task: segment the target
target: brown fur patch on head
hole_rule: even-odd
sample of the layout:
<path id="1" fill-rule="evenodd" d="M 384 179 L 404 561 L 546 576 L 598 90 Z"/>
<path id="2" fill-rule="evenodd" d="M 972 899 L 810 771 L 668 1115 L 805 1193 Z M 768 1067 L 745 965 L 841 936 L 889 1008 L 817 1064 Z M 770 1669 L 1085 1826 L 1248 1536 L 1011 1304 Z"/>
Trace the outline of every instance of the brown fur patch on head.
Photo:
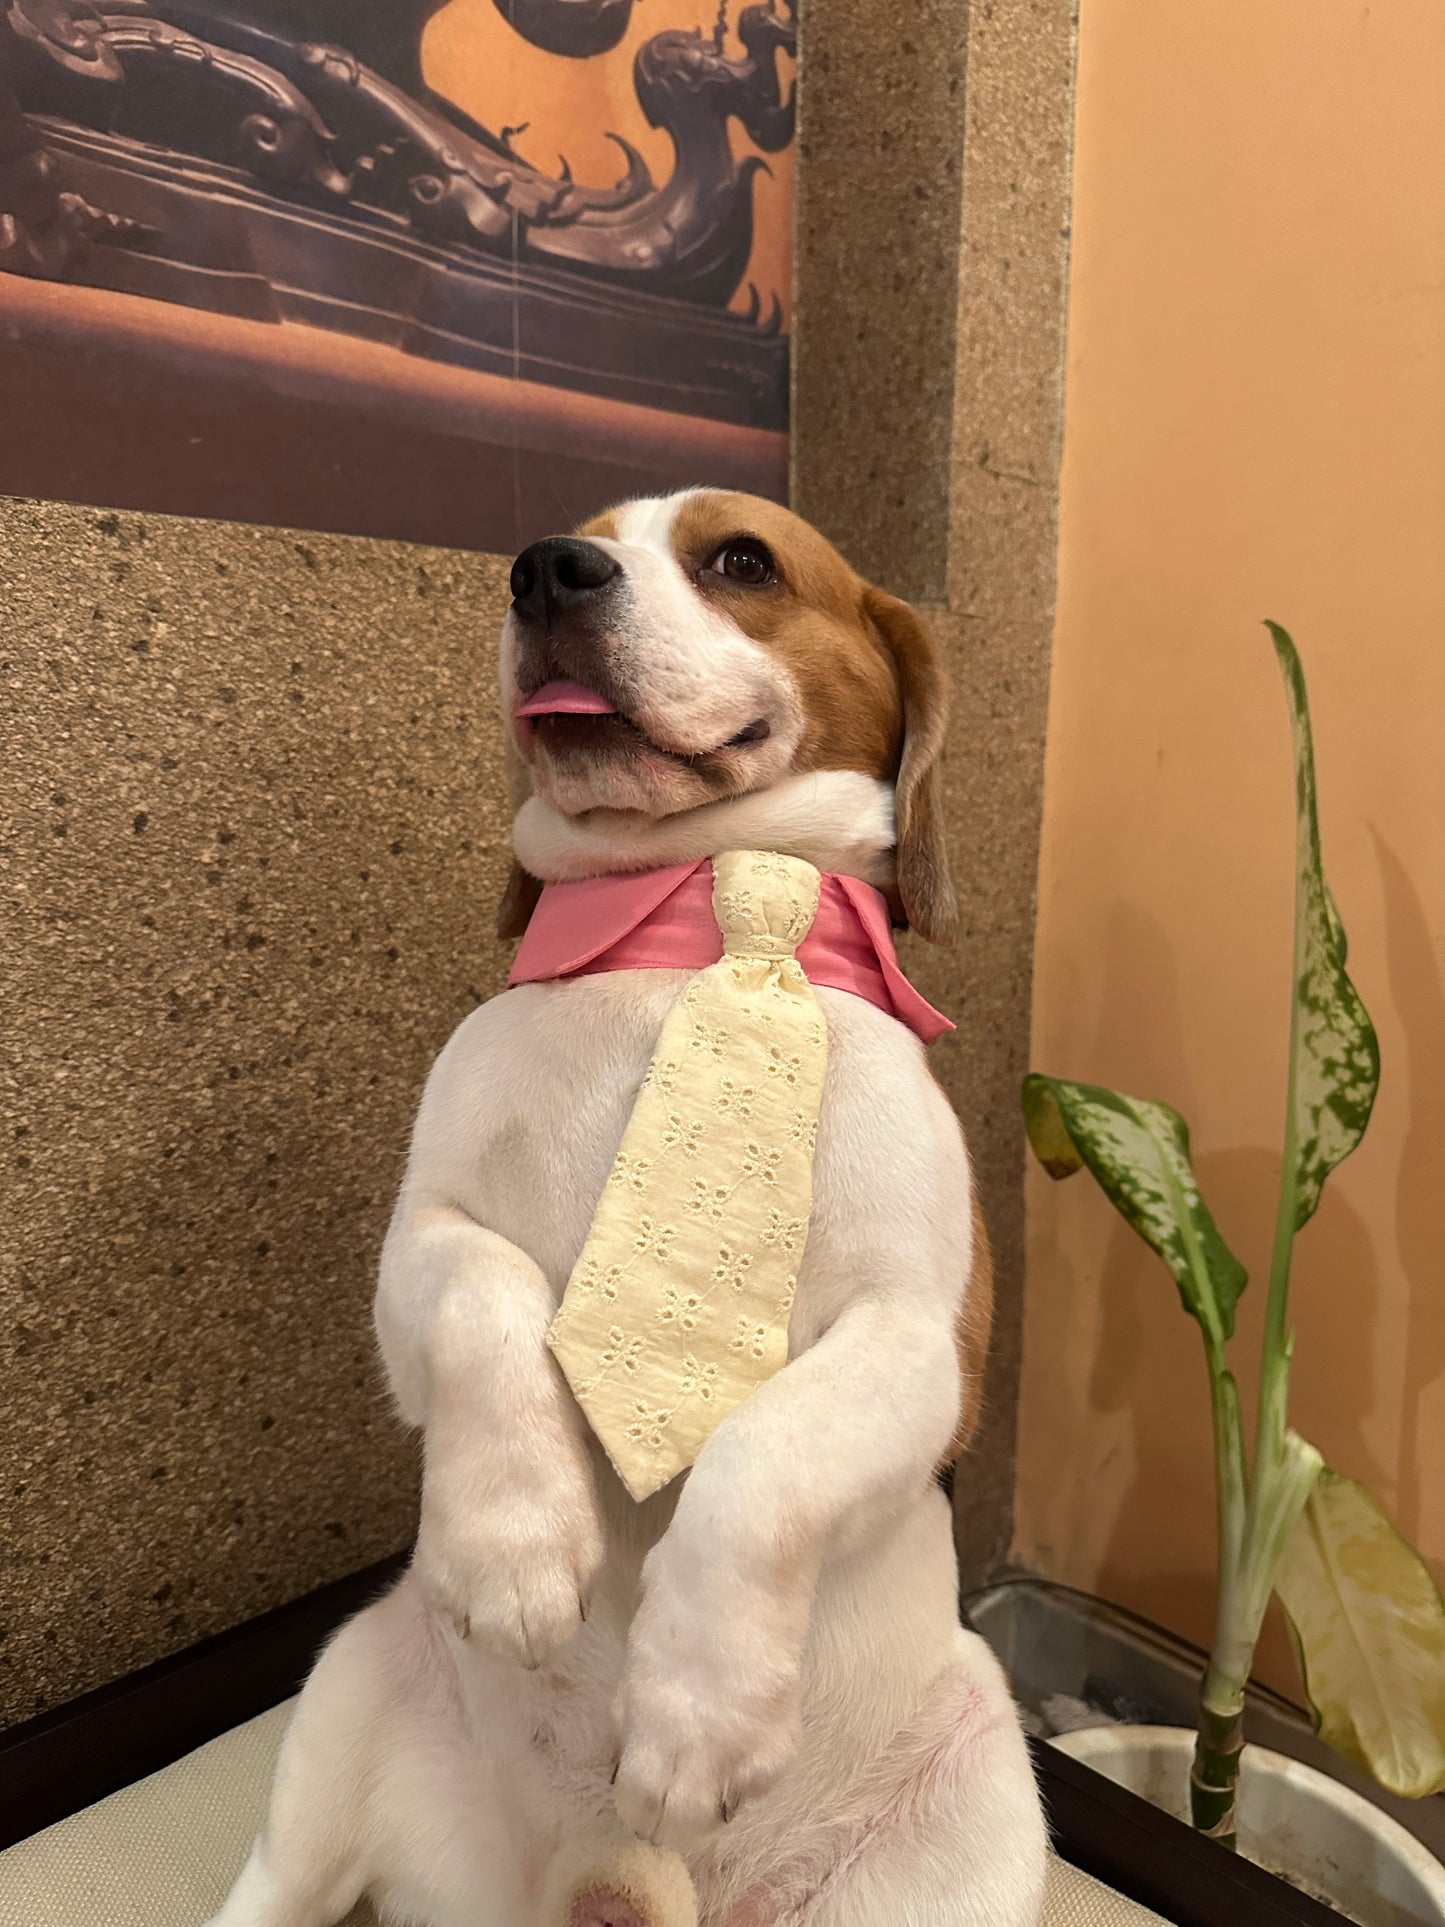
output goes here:
<path id="1" fill-rule="evenodd" d="M 612 507 L 602 511 L 577 527 L 574 532 L 580 539 L 615 539 L 618 531 L 618 511 Z"/>
<path id="2" fill-rule="evenodd" d="M 799 691 L 806 725 L 794 759 L 798 768 L 861 770 L 891 781 L 896 772 L 900 747 L 901 697 L 889 654 L 864 614 L 866 585 L 822 535 L 785 508 L 761 498 L 724 491 L 704 491 L 683 501 L 672 526 L 672 547 L 682 567 L 737 626 L 786 665 Z M 732 536 L 760 538 L 774 554 L 780 579 L 776 587 L 751 590 L 707 570 L 707 564 Z"/>

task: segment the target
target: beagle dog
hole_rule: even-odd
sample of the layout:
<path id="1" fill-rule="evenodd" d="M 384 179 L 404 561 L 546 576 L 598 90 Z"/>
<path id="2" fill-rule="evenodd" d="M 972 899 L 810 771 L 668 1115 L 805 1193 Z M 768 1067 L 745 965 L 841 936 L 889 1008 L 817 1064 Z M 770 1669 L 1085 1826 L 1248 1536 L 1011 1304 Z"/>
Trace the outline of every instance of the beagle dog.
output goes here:
<path id="1" fill-rule="evenodd" d="M 396 1406 L 425 1444 L 420 1533 L 407 1575 L 333 1639 L 300 1697 L 277 1768 L 269 1820 L 214 1927 L 326 1927 L 368 1896 L 388 1922 L 455 1927 L 1035 1927 L 1042 1907 L 1046 1836 L 1025 1746 L 1004 1677 L 982 1641 L 959 1626 L 949 1507 L 934 1474 L 969 1439 L 991 1312 L 988 1259 L 960 1128 L 910 1028 L 861 994 L 818 986 L 829 1039 L 808 1240 L 789 1320 L 789 1364 L 721 1420 L 688 1473 L 639 1505 L 616 1478 L 544 1342 L 663 1023 L 689 978 L 675 968 L 604 969 L 512 987 L 465 1018 L 430 1072 L 381 1265 L 375 1324 Z M 518 557 L 501 645 L 501 691 L 524 781 L 501 929 L 520 934 L 544 884 L 654 870 L 741 849 L 775 850 L 878 887 L 900 924 L 947 942 L 957 918 L 944 847 L 939 764 L 946 722 L 946 676 L 925 627 L 908 606 L 868 584 L 806 523 L 772 503 L 718 490 L 629 503 Z"/>

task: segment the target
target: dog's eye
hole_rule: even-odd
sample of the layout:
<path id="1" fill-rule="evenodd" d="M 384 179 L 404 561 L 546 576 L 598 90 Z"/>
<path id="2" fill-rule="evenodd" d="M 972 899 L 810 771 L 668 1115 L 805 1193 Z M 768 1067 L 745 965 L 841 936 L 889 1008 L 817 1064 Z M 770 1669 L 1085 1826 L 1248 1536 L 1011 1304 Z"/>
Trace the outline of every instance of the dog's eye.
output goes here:
<path id="1" fill-rule="evenodd" d="M 776 581 L 777 573 L 773 557 L 767 546 L 757 538 L 735 536 L 722 546 L 708 565 L 708 570 L 748 587 L 761 587 Z"/>

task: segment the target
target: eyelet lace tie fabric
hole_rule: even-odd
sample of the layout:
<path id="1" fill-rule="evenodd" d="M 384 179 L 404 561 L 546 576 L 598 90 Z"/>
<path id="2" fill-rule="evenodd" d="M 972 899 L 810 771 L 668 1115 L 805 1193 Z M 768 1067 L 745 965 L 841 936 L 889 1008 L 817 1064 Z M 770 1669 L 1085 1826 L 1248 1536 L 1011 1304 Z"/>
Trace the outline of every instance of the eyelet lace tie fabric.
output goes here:
<path id="1" fill-rule="evenodd" d="M 813 1155 L 827 1054 L 826 1026 L 814 992 L 795 954 L 817 915 L 821 876 L 811 864 L 776 852 L 725 853 L 714 860 L 713 910 L 724 939 L 724 956 L 697 974 L 666 1019 L 584 1246 L 546 1338 L 595 1433 L 634 1500 L 644 1499 L 689 1466 L 720 1421 L 787 1361 L 788 1319 L 811 1212 Z"/>

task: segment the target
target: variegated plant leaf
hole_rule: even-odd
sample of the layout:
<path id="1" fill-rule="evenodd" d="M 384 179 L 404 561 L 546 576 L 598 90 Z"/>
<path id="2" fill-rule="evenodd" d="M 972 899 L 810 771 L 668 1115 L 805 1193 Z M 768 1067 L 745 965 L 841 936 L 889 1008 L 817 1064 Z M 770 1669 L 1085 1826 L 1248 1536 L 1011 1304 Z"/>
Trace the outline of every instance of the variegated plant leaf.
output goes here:
<path id="1" fill-rule="evenodd" d="M 1322 870 L 1311 724 L 1303 669 L 1291 637 L 1272 621 L 1269 630 L 1284 677 L 1291 715 L 1297 804 L 1294 987 L 1291 1042 L 1290 1095 L 1294 1145 L 1293 1169 L 1287 1164 L 1283 1179 L 1295 1189 L 1294 1228 L 1303 1227 L 1316 1209 L 1326 1177 L 1359 1144 L 1369 1120 L 1379 1080 L 1379 1050 L 1373 1026 L 1346 969 L 1347 940 Z"/>
<path id="2" fill-rule="evenodd" d="M 1420 1556 L 1394 1528 L 1372 1495 L 1361 1485 L 1327 1469 L 1320 1473 L 1293 1534 L 1276 1578 L 1317 1730 L 1329 1744 L 1370 1771 L 1390 1792 L 1413 1798 L 1445 1790 L 1445 1602 Z"/>
<path id="3" fill-rule="evenodd" d="M 1086 1166 L 1123 1217 L 1163 1260 L 1174 1277 L 1185 1307 L 1211 1335 L 1222 1341 L 1232 1334 L 1236 1301 L 1247 1283 L 1247 1272 L 1227 1246 L 1201 1194 L 1191 1165 L 1188 1127 L 1177 1112 L 1161 1102 L 1130 1097 L 1110 1089 L 1033 1074 L 1024 1079 L 1023 1111 L 1031 1146 L 1050 1175 L 1060 1179 Z"/>

